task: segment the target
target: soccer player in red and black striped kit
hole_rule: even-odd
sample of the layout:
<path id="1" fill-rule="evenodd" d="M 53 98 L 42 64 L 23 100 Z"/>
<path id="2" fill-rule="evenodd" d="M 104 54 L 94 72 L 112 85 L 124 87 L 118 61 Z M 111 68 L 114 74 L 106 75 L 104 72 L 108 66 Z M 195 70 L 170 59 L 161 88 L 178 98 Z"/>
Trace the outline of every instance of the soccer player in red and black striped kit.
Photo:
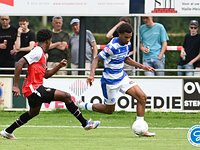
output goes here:
<path id="1" fill-rule="evenodd" d="M 12 91 L 15 97 L 20 95 L 20 90 L 18 86 L 21 71 L 24 64 L 28 63 L 28 74 L 24 81 L 23 87 L 22 88 L 22 92 L 25 97 L 27 97 L 29 106 L 30 106 L 30 110 L 21 115 L 16 121 L 7 128 L 1 131 L 0 135 L 8 139 L 14 139 L 16 138 L 13 133 L 14 130 L 28 122 L 31 119 L 39 114 L 41 107 L 42 103 L 49 103 L 56 100 L 61 101 L 65 103 L 67 109 L 79 120 L 82 125 L 84 129 L 88 130 L 97 128 L 100 123 L 99 121 L 86 120 L 82 115 L 78 107 L 72 102 L 70 94 L 56 89 L 44 87 L 43 84 L 43 78 L 49 78 L 58 71 L 62 67 L 66 66 L 67 62 L 64 58 L 57 66 L 50 70 L 47 70 L 46 66 L 46 62 L 45 51 L 49 49 L 50 44 L 52 35 L 51 30 L 43 29 L 37 32 L 37 40 L 39 44 L 32 50 L 18 61 L 16 65 L 15 70 L 14 83 Z"/>

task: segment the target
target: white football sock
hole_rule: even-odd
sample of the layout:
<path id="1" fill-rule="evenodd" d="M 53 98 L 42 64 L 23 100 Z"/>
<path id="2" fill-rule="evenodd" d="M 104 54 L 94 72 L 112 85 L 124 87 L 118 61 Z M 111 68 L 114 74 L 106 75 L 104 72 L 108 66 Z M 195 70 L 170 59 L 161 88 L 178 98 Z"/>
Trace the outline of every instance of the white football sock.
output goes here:
<path id="1" fill-rule="evenodd" d="M 81 102 L 80 104 L 79 102 L 79 108 L 86 110 L 93 111 L 92 109 L 92 105 L 94 104 L 90 103 Z"/>
<path id="2" fill-rule="evenodd" d="M 137 115 L 136 120 L 144 120 L 144 116 L 138 116 Z"/>

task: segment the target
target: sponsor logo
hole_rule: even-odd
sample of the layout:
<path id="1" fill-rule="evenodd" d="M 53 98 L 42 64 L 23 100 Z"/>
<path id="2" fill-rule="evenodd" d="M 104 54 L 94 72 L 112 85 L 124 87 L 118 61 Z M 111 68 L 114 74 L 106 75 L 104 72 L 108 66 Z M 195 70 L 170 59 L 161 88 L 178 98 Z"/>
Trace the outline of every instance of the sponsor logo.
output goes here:
<path id="1" fill-rule="evenodd" d="M 104 51 L 108 53 L 110 50 L 107 46 L 106 48 L 105 46 Z"/>
<path id="2" fill-rule="evenodd" d="M 200 110 L 200 81 L 197 79 L 184 79 L 184 83 L 183 87 L 184 93 L 183 102 L 184 110 Z"/>
<path id="3" fill-rule="evenodd" d="M 175 0 L 155 0 L 154 3 L 154 10 L 152 10 L 152 13 L 177 13 L 177 11 L 175 9 Z"/>
<path id="4" fill-rule="evenodd" d="M 88 89 L 87 83 L 82 81 L 83 80 L 75 80 L 69 87 L 69 88 L 75 95 L 80 96 Z"/>
<path id="5" fill-rule="evenodd" d="M 190 144 L 194 145 L 192 146 L 200 147 L 200 125 L 195 125 L 193 126 L 189 129 L 187 134 L 187 138 Z"/>

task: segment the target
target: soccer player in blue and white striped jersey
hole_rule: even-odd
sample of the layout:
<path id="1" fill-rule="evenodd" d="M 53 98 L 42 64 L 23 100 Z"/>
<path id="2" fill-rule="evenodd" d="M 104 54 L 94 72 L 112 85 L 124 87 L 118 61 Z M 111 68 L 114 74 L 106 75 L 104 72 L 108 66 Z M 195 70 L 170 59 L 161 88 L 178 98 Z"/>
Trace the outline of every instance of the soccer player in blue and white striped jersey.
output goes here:
<path id="1" fill-rule="evenodd" d="M 155 70 L 154 68 L 140 64 L 130 58 L 128 55 L 131 45 L 130 40 L 132 36 L 132 28 L 130 24 L 124 23 L 118 29 L 119 36 L 112 39 L 101 52 L 97 55 L 93 61 L 89 77 L 87 79 L 87 83 L 91 85 L 94 80 L 95 71 L 99 60 L 104 60 L 104 69 L 103 74 L 101 80 L 101 85 L 104 97 L 104 104 L 98 103 L 95 104 L 91 103 L 86 103 L 82 101 L 77 101 L 76 103 L 79 108 L 102 113 L 108 114 L 112 114 L 115 110 L 116 96 L 119 91 L 125 94 L 127 94 L 136 99 L 137 99 L 137 115 L 136 120 L 140 119 L 144 120 L 145 107 L 146 103 L 147 96 L 136 83 L 129 78 L 123 68 L 125 63 L 145 70 L 154 72 Z M 146 132 L 143 136 L 154 136 L 156 133 Z"/>

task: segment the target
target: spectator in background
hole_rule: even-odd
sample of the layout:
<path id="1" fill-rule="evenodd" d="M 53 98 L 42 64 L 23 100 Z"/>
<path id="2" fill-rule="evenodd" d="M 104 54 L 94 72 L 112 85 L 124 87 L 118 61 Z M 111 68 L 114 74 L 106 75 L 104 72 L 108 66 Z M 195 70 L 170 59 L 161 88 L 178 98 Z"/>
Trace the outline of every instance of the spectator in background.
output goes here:
<path id="1" fill-rule="evenodd" d="M 17 36 L 15 43 L 14 49 L 12 51 L 11 49 L 11 54 L 14 55 L 15 55 L 15 60 L 16 62 L 21 58 L 28 53 L 34 48 L 35 44 L 35 33 L 31 31 L 28 27 L 29 26 L 29 22 L 28 18 L 24 17 L 20 17 L 19 20 L 19 26 Z M 26 66 L 22 66 L 26 68 L 28 67 Z"/>
<path id="2" fill-rule="evenodd" d="M 198 33 L 199 24 L 198 21 L 194 20 L 191 20 L 189 24 L 189 33 L 185 35 L 184 41 L 183 44 L 183 49 L 181 50 L 179 62 L 177 68 L 180 69 L 193 69 L 197 67 L 197 69 L 200 68 L 200 62 L 198 61 L 199 57 L 200 47 L 200 35 Z M 179 71 L 178 74 L 180 76 L 184 75 L 189 76 L 193 76 L 194 74 L 194 72 L 193 71 L 189 71 L 183 72 Z M 195 75 L 200 75 L 200 72 L 196 72 Z"/>
<path id="3" fill-rule="evenodd" d="M 69 47 L 71 50 L 71 68 L 78 68 L 79 62 L 79 40 L 80 24 L 80 20 L 77 18 L 75 18 L 71 20 L 70 24 L 72 27 L 73 34 L 72 35 L 70 38 L 69 43 Z M 97 55 L 98 51 L 97 48 L 96 41 L 91 31 L 87 30 L 86 31 L 86 46 L 85 63 L 85 69 L 90 70 L 92 61 Z M 72 75 L 78 75 L 78 71 L 72 71 Z M 85 74 L 87 75 L 91 72 L 89 71 L 85 71 Z"/>
<path id="4" fill-rule="evenodd" d="M 52 38 L 52 43 L 50 45 L 49 51 L 47 52 L 48 56 L 48 60 L 47 64 L 48 68 L 53 68 L 58 65 L 61 60 L 63 59 L 67 59 L 67 50 L 68 46 L 69 34 L 66 32 L 62 30 L 63 20 L 62 16 L 54 16 L 52 19 L 52 27 L 53 25 L 52 33 L 53 31 Z M 59 71 L 55 74 L 60 75 L 66 75 L 67 73 L 67 71 Z"/>
<path id="5" fill-rule="evenodd" d="M 119 35 L 118 36 L 118 31 L 117 31 L 119 26 L 124 23 L 128 23 L 131 24 L 131 22 L 130 18 L 126 17 L 121 17 L 120 19 L 119 17 L 119 22 L 114 26 L 110 29 L 106 35 L 107 38 L 110 39 L 114 37 L 118 37 Z M 130 58 L 132 56 L 133 58 L 133 54 L 137 53 L 135 52 L 137 51 L 133 50 L 133 36 L 132 36 L 130 41 L 131 43 L 131 49 L 129 53 Z M 125 71 L 127 69 L 131 70 L 129 69 L 131 69 L 132 71 L 133 67 L 125 63 L 124 66 Z M 133 75 L 133 72 L 131 71 L 127 71 L 125 72 L 129 75 Z"/>
<path id="6" fill-rule="evenodd" d="M 0 30 L 0 68 L 14 68 L 14 62 L 15 64 L 14 58 L 15 57 L 11 55 L 10 52 L 13 48 L 13 46 L 15 42 L 17 33 L 17 29 L 10 25 L 10 17 L 8 16 L 0 16 L 0 21 L 1 25 Z M 14 74 L 14 70 L 0 70 L 0 74 Z"/>
<path id="7" fill-rule="evenodd" d="M 140 28 L 140 50 L 142 51 L 143 55 L 143 64 L 146 65 L 150 66 L 156 69 L 164 69 L 165 67 L 165 52 L 167 48 L 167 40 L 169 40 L 167 33 L 163 25 L 159 23 L 155 23 L 153 20 L 153 17 L 147 16 L 149 17 L 143 17 L 143 22 L 146 24 L 141 25 Z M 153 75 L 163 76 L 166 74 L 162 71 L 155 72 L 145 71 L 145 75 L 148 76 L 155 76 Z"/>
<path id="8" fill-rule="evenodd" d="M 200 76 L 200 52 L 197 57 L 196 56 L 194 60 L 193 60 L 195 63 L 194 67 L 195 66 L 194 76 Z M 193 63 L 192 61 L 191 63 Z"/>

